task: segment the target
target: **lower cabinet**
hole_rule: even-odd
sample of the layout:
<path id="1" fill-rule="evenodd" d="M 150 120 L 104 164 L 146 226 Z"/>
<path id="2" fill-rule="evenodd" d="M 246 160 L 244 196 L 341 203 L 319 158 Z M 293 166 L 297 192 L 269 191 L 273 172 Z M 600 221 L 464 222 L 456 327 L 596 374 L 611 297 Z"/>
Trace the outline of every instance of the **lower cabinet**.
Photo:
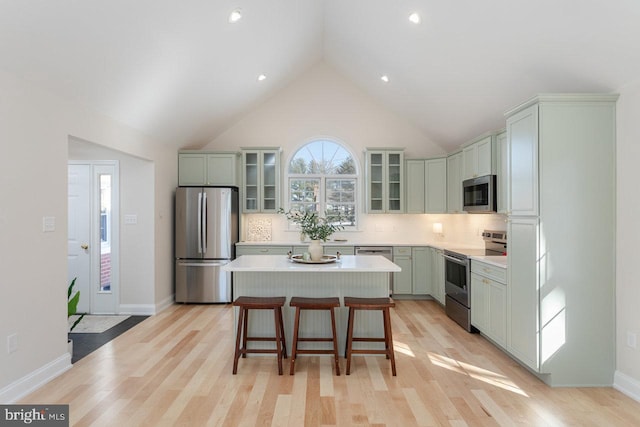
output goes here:
<path id="1" fill-rule="evenodd" d="M 443 250 L 431 247 L 429 247 L 429 254 L 430 262 L 429 260 L 431 285 L 431 294 L 434 299 L 438 301 L 441 305 L 445 305 L 445 268 L 444 263 Z"/>
<path id="2" fill-rule="evenodd" d="M 412 268 L 411 247 L 393 247 L 393 262 L 401 268 L 401 272 L 393 272 L 393 295 L 411 295 L 413 292 L 412 275 Z"/>
<path id="3" fill-rule="evenodd" d="M 424 296 L 432 294 L 432 271 L 430 253 L 431 248 L 425 246 L 423 247 L 394 247 L 393 254 L 393 262 L 399 266 L 403 270 L 398 273 L 394 273 L 394 295 L 409 295 Z"/>
<path id="4" fill-rule="evenodd" d="M 506 269 L 473 260 L 471 262 L 471 323 L 484 334 L 501 347 L 506 348 L 507 324 L 507 296 L 506 273 Z"/>

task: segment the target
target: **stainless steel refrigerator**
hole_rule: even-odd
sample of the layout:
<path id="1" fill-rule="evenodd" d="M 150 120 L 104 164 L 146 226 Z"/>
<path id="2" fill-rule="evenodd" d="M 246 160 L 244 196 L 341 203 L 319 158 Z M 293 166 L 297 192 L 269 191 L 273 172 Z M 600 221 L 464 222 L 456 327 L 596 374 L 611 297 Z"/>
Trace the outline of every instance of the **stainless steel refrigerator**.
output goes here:
<path id="1" fill-rule="evenodd" d="M 239 234 L 238 189 L 234 187 L 178 187 L 176 191 L 175 222 L 175 302 L 188 303 L 223 303 L 232 301 L 232 280 L 231 273 L 222 271 L 221 267 L 235 258 L 235 244 L 238 240 Z"/>

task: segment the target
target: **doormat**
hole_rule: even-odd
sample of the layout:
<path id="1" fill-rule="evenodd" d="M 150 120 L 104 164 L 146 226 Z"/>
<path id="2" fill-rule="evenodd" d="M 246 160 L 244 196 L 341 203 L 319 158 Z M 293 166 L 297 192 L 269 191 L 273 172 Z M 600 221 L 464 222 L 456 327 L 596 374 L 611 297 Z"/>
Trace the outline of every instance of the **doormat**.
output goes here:
<path id="1" fill-rule="evenodd" d="M 100 333 L 104 332 L 120 323 L 131 316 L 125 315 L 85 315 L 80 322 L 70 333 Z M 74 315 L 68 318 L 69 329 L 80 315 Z"/>

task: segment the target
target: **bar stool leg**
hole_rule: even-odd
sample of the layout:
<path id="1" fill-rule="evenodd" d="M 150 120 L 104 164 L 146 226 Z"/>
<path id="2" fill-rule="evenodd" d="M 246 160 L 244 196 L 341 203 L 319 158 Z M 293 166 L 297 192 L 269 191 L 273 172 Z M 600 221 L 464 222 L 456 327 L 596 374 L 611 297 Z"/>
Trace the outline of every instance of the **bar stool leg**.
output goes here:
<path id="1" fill-rule="evenodd" d="M 283 358 L 287 360 L 287 352 L 285 335 L 282 308 L 278 306 L 277 310 L 279 314 L 280 322 L 279 321 L 280 329 L 280 333 L 282 344 L 282 350 Z"/>
<path id="2" fill-rule="evenodd" d="M 294 324 L 294 332 L 292 346 L 292 354 L 290 362 L 290 375 L 294 375 L 295 366 L 294 368 L 297 353 L 298 333 L 299 324 L 300 316 L 300 307 L 296 307 L 295 319 Z"/>
<path id="3" fill-rule="evenodd" d="M 389 308 L 385 308 L 383 311 L 384 324 L 385 334 L 385 344 L 387 352 L 387 359 L 390 359 L 391 363 L 392 371 L 392 375 L 396 377 L 396 369 L 394 352 L 393 345 L 392 331 L 391 326 L 390 313 Z"/>
<path id="4" fill-rule="evenodd" d="M 339 360 L 338 349 L 336 329 L 335 312 L 335 308 L 330 308 L 331 317 L 332 331 L 333 343 L 334 355 L 334 359 L 336 374 L 338 376 L 340 375 Z"/>
<path id="5" fill-rule="evenodd" d="M 244 323 L 243 321 L 244 315 L 244 311 L 241 306 L 239 309 L 239 316 L 237 329 L 236 340 L 233 369 L 233 375 L 237 374 L 238 361 L 240 356 L 240 349 L 241 337 Z"/>
<path id="6" fill-rule="evenodd" d="M 247 343 L 248 327 L 248 319 L 249 309 L 245 307 L 240 308 L 243 312 L 242 317 L 243 321 L 244 335 L 243 333 L 242 349 L 245 350 L 242 354 L 242 358 L 246 358 Z"/>
<path id="7" fill-rule="evenodd" d="M 278 367 L 278 375 L 282 375 L 283 371 L 282 364 L 282 342 L 281 331 L 282 327 L 281 322 L 281 317 L 280 317 L 277 309 L 273 309 L 274 316 L 274 320 L 276 340 L 276 348 Z"/>
<path id="8" fill-rule="evenodd" d="M 346 369 L 346 375 L 350 375 L 350 368 L 352 353 L 352 347 L 353 329 L 354 317 L 355 313 L 353 308 L 349 307 L 348 325 L 347 334 L 347 343 L 346 356 L 347 360 Z"/>

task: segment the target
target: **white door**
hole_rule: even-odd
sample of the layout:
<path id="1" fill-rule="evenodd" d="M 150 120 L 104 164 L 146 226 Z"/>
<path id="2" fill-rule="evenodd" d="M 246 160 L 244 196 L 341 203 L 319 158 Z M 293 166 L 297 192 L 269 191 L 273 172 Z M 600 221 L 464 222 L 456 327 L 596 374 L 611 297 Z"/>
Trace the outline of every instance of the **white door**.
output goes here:
<path id="1" fill-rule="evenodd" d="M 118 282 L 119 215 L 118 202 L 118 162 L 108 161 L 93 161 L 80 163 L 69 162 L 68 201 L 68 269 L 69 280 L 77 277 L 75 289 L 81 292 L 77 311 L 96 314 L 115 314 L 118 310 L 119 291 Z"/>
<path id="2" fill-rule="evenodd" d="M 80 291 L 80 298 L 77 308 L 78 312 L 86 313 L 90 311 L 91 307 L 90 283 L 91 279 L 90 254 L 93 249 L 91 246 L 90 217 L 91 205 L 90 200 L 91 166 L 86 164 L 68 164 L 68 277 L 69 283 L 76 277 L 74 291 Z"/>

